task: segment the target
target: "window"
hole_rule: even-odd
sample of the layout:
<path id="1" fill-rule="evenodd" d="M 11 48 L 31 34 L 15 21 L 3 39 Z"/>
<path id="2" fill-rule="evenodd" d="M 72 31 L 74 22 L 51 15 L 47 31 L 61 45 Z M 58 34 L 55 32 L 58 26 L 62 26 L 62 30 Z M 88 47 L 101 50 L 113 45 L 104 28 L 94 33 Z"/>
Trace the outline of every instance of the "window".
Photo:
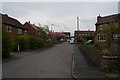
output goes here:
<path id="1" fill-rule="evenodd" d="M 84 35 L 83 33 L 82 35 Z"/>
<path id="2" fill-rule="evenodd" d="M 12 27 L 11 26 L 7 26 L 7 30 L 8 32 L 12 32 Z"/>
<path id="3" fill-rule="evenodd" d="M 98 34 L 97 36 L 97 40 L 101 42 L 104 42 L 105 40 L 106 35 L 104 34 Z"/>
<path id="4" fill-rule="evenodd" d="M 118 23 L 115 23 L 115 27 L 118 27 Z"/>
<path id="5" fill-rule="evenodd" d="M 18 34 L 22 34 L 22 29 L 18 28 Z"/>
<path id="6" fill-rule="evenodd" d="M 113 39 L 119 39 L 120 38 L 120 34 L 113 34 Z"/>
<path id="7" fill-rule="evenodd" d="M 86 36 L 88 35 L 86 34 L 85 34 Z"/>
<path id="8" fill-rule="evenodd" d="M 24 32 L 25 36 L 27 34 L 27 30 L 25 30 Z"/>

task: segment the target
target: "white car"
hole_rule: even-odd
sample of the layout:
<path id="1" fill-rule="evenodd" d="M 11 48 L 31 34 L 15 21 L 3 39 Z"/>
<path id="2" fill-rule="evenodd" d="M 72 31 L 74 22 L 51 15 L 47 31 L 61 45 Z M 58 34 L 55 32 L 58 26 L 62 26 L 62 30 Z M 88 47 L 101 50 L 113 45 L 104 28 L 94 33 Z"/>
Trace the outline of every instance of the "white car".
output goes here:
<path id="1" fill-rule="evenodd" d="M 60 39 L 60 42 L 64 42 L 64 39 Z"/>
<path id="2" fill-rule="evenodd" d="M 67 39 L 67 42 L 70 42 L 70 39 Z"/>
<path id="3" fill-rule="evenodd" d="M 70 44 L 74 44 L 74 40 L 70 40 Z"/>

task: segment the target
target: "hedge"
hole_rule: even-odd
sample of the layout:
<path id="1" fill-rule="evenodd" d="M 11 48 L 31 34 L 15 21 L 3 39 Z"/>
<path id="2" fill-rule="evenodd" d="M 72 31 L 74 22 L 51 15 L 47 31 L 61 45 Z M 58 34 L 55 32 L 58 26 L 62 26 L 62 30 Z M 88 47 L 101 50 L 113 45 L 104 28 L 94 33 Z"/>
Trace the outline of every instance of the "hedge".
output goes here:
<path id="1" fill-rule="evenodd" d="M 4 26 L 4 27 L 3 27 L 2 28 L 2 58 L 6 58 L 10 57 L 10 51 L 11 53 L 15 45 L 14 41 L 10 33 L 8 32 L 7 31 L 5 27 L 6 26 L 2 25 L 3 26 Z"/>
<path id="2" fill-rule="evenodd" d="M 28 36 L 19 36 L 16 40 L 17 43 L 16 48 L 18 44 L 20 48 L 20 51 L 24 51 L 30 49 L 30 44 Z"/>
<path id="3" fill-rule="evenodd" d="M 44 46 L 44 44 L 43 40 L 40 39 L 40 38 L 29 36 L 19 36 L 17 39 L 17 45 L 15 46 L 19 45 L 20 49 L 20 51 L 23 51 L 31 49 L 35 49 L 40 48 Z"/>

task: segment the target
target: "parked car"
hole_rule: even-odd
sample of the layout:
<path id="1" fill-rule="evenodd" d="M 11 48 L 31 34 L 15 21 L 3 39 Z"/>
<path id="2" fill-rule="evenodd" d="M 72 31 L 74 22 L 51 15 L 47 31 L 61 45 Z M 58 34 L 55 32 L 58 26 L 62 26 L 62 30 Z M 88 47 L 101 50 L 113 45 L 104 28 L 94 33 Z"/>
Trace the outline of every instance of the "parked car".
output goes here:
<path id="1" fill-rule="evenodd" d="M 64 42 L 64 39 L 60 39 L 60 42 Z"/>
<path id="2" fill-rule="evenodd" d="M 87 45 L 92 44 L 93 44 L 93 40 L 88 40 L 85 44 Z"/>
<path id="3" fill-rule="evenodd" d="M 70 42 L 70 39 L 67 39 L 67 42 Z"/>
<path id="4" fill-rule="evenodd" d="M 74 44 L 74 40 L 70 40 L 70 44 Z"/>

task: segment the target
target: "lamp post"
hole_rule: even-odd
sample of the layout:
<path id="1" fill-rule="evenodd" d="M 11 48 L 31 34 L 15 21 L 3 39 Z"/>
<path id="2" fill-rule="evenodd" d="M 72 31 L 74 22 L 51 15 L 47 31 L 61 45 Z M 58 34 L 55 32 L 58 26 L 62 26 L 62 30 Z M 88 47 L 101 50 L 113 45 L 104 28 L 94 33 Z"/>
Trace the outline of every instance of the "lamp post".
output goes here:
<path id="1" fill-rule="evenodd" d="M 52 26 L 55 24 L 51 24 L 51 33 L 52 31 Z"/>

